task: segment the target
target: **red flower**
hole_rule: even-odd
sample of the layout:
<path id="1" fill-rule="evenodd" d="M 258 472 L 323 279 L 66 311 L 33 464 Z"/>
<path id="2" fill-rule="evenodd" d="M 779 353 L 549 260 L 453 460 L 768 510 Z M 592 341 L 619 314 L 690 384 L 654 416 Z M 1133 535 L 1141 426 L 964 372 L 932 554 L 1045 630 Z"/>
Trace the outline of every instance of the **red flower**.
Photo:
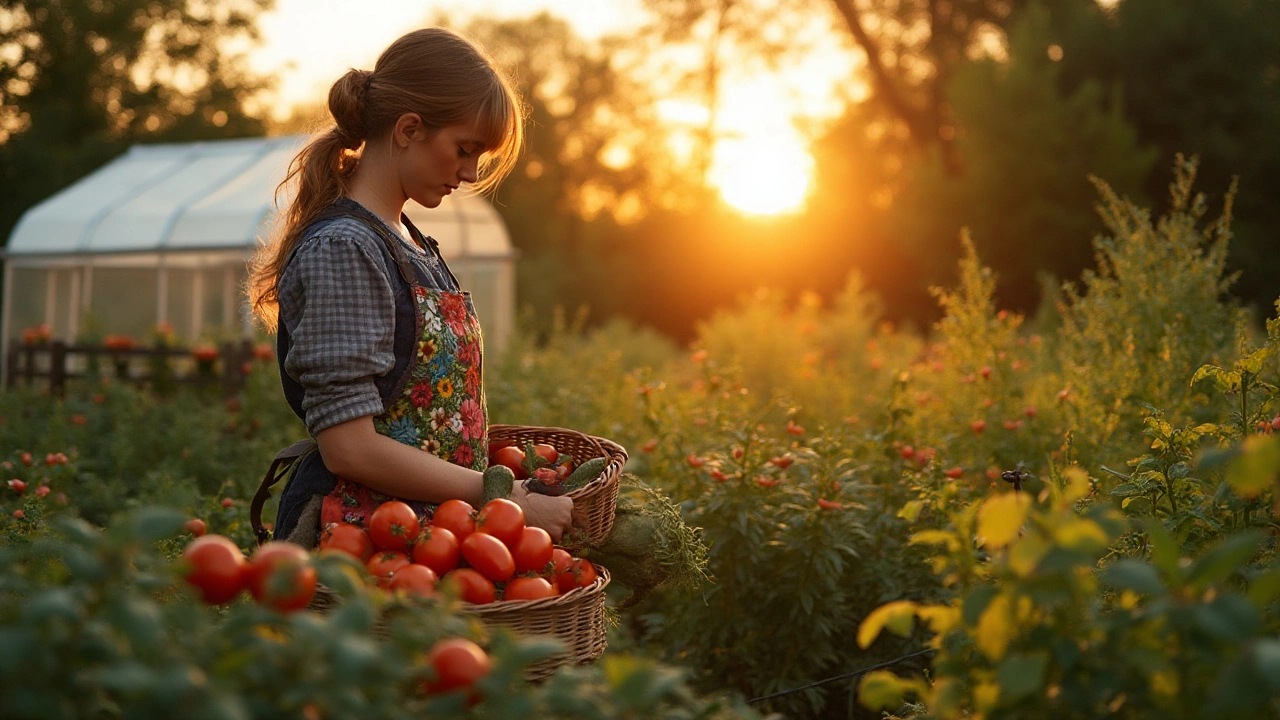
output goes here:
<path id="1" fill-rule="evenodd" d="M 779 484 L 782 480 L 775 478 L 767 478 L 763 476 L 758 476 L 753 479 L 757 485 L 767 488 L 771 488 Z"/>
<path id="2" fill-rule="evenodd" d="M 474 454 L 470 445 L 462 444 L 455 451 L 452 458 L 454 463 L 464 466 L 470 466 L 474 460 Z"/>
<path id="3" fill-rule="evenodd" d="M 693 467 L 696 468 L 700 468 L 705 464 L 705 460 L 699 457 L 695 454 L 690 453 L 687 458 L 687 462 Z"/>
<path id="4" fill-rule="evenodd" d="M 485 415 L 484 410 L 475 398 L 466 398 L 459 407 L 463 425 L 462 435 L 465 439 L 472 440 L 481 439 L 485 432 Z"/>
<path id="5" fill-rule="evenodd" d="M 480 373 L 478 365 L 473 365 L 467 369 L 464 379 L 466 394 L 473 397 L 479 396 L 481 384 Z"/>
<path id="6" fill-rule="evenodd" d="M 429 381 L 424 381 L 415 385 L 411 391 L 410 396 L 410 400 L 414 407 L 421 409 L 430 406 L 433 396 L 433 390 Z"/>
<path id="7" fill-rule="evenodd" d="M 647 453 L 651 453 L 657 449 L 659 443 L 656 438 L 652 438 L 644 444 L 641 448 L 643 452 Z"/>

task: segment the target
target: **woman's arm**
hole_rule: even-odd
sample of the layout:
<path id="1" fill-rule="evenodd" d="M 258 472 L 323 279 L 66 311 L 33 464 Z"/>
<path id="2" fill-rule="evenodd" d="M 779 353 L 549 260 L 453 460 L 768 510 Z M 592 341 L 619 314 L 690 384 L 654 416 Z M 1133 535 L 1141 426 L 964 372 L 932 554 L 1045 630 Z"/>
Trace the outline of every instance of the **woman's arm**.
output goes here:
<path id="1" fill-rule="evenodd" d="M 464 500 L 474 507 L 479 506 L 483 496 L 482 474 L 449 462 L 430 453 L 404 444 L 376 432 L 371 416 L 363 416 L 321 430 L 317 435 L 319 450 L 326 467 L 336 475 L 361 484 L 375 491 L 395 497 L 437 503 L 456 498 Z M 557 543 L 572 522 L 573 500 L 567 496 L 555 497 L 526 493 L 521 485 L 517 485 L 510 498 L 524 509 L 526 525 L 544 528 Z"/>
<path id="2" fill-rule="evenodd" d="M 452 463 L 433 454 L 404 444 L 376 432 L 371 416 L 363 416 L 324 429 L 317 434 L 319 450 L 326 466 L 336 475 L 364 485 L 377 492 L 404 499 L 438 503 L 458 497 L 477 507 L 482 498 L 483 486 L 481 473 Z"/>

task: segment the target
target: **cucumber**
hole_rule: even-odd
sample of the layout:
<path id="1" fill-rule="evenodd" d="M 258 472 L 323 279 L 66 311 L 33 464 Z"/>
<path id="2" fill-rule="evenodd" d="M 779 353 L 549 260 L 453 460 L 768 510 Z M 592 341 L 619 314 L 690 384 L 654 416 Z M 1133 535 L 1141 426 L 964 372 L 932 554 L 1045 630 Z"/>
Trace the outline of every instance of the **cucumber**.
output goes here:
<path id="1" fill-rule="evenodd" d="M 487 468 L 483 474 L 483 491 L 482 502 L 486 503 L 496 498 L 508 498 L 511 494 L 515 480 L 514 474 L 511 469 L 503 465 L 494 465 Z"/>
<path id="2" fill-rule="evenodd" d="M 600 475 L 607 465 L 608 459 L 602 457 L 585 461 L 574 470 L 562 483 L 567 492 L 582 488 Z"/>

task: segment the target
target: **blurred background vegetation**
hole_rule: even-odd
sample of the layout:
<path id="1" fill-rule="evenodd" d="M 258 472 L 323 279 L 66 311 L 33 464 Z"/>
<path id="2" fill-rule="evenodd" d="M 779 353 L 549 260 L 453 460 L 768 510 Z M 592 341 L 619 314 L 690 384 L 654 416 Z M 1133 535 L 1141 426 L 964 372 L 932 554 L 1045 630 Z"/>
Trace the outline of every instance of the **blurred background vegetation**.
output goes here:
<path id="1" fill-rule="evenodd" d="M 954 282 L 966 226 L 979 255 L 999 275 L 999 306 L 1033 313 L 1048 289 L 1094 265 L 1093 236 L 1103 228 L 1091 175 L 1158 214 L 1168 208 L 1174 153 L 1199 156 L 1199 180 L 1214 205 L 1239 177 L 1228 269 L 1241 272 L 1230 292 L 1262 311 L 1280 294 L 1280 254 L 1273 252 L 1280 202 L 1272 191 L 1280 178 L 1280 8 L 1278 0 L 823 0 L 641 0 L 641 23 L 622 34 L 584 38 L 570 19 L 545 12 L 529 17 L 423 16 L 420 24 L 448 24 L 478 41 L 513 73 L 530 107 L 530 146 L 494 199 L 520 252 L 519 302 L 549 325 L 556 306 L 589 308 L 589 324 L 622 318 L 683 342 L 695 336 L 695 323 L 761 285 L 835 300 L 854 272 L 882 302 L 885 319 L 924 327 L 939 315 L 928 288 Z M 0 237 L 7 237 L 22 211 L 137 143 L 276 134 L 313 129 L 326 118 L 320 100 L 283 110 L 273 102 L 273 78 L 253 73 L 245 59 L 274 0 L 114 0 L 99 2 L 2 0 L 0 15 Z M 804 70 L 837 104 L 836 111 L 792 114 L 805 151 L 802 164 L 748 162 L 729 180 L 717 165 L 717 150 L 737 142 L 742 156 L 768 154 L 771 146 L 733 130 L 769 108 L 725 100 L 730 82 Z M 784 208 L 767 201 L 797 192 L 800 200 Z M 727 190 L 744 183 L 755 190 L 735 200 Z"/>

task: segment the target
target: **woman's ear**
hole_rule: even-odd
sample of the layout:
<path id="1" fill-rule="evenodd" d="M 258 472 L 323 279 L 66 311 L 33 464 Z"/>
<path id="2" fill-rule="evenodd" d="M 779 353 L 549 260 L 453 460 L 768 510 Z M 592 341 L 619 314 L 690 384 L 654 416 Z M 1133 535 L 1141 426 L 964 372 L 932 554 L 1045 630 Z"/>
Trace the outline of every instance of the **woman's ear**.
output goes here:
<path id="1" fill-rule="evenodd" d="M 425 126 L 420 116 L 416 113 L 405 113 L 398 118 L 393 129 L 393 142 L 401 149 L 406 148 L 413 142 L 421 139 L 425 134 Z"/>

